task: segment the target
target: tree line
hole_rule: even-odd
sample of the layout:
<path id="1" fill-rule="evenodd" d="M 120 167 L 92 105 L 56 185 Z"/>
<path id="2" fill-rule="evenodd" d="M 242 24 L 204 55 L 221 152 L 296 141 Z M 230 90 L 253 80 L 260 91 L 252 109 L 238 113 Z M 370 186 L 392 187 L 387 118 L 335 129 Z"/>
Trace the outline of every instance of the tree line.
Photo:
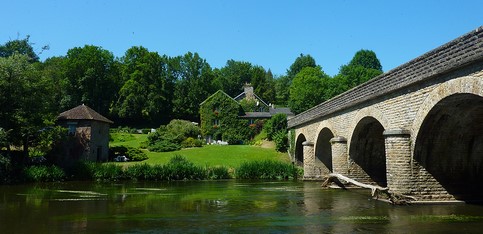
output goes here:
<path id="1" fill-rule="evenodd" d="M 134 46 L 128 49 L 122 57 L 118 58 L 111 52 L 98 46 L 90 45 L 69 49 L 66 55 L 47 58 L 43 63 L 40 59 L 28 37 L 22 39 L 10 40 L 0 46 L 0 138 L 2 134 L 7 135 L 9 139 L 23 139 L 33 132 L 52 123 L 59 113 L 81 104 L 86 104 L 101 114 L 113 120 L 119 125 L 142 126 L 158 126 L 172 119 L 199 120 L 199 104 L 213 93 L 220 89 L 233 97 L 242 92 L 245 83 L 252 83 L 255 93 L 268 103 L 290 107 L 294 113 L 302 112 L 382 73 L 382 67 L 374 52 L 367 50 L 358 51 L 349 63 L 341 66 L 339 74 L 332 77 L 328 76 L 310 55 L 301 54 L 287 70 L 286 74 L 274 76 L 270 70 L 244 61 L 228 60 L 223 68 L 212 68 L 208 62 L 197 53 L 189 52 L 183 55 L 170 57 L 140 46 Z"/>

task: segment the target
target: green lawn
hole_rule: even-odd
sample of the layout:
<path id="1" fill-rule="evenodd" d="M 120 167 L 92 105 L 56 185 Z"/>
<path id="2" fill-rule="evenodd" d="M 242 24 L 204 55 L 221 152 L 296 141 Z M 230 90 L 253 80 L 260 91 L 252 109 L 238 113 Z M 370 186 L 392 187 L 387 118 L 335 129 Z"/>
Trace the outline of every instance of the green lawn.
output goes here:
<path id="1" fill-rule="evenodd" d="M 231 168 L 238 167 L 241 163 L 249 161 L 264 160 L 268 159 L 277 161 L 290 162 L 290 160 L 287 153 L 276 152 L 273 148 L 263 148 L 258 146 L 240 145 L 227 145 L 223 146 L 219 145 L 206 145 L 200 148 L 195 148 L 183 149 L 179 151 L 169 152 L 163 152 L 159 153 L 146 151 L 150 159 L 142 161 L 149 164 L 163 164 L 169 161 L 170 158 L 177 154 L 185 156 L 190 161 L 201 166 L 225 166 Z M 114 139 L 110 143 L 111 146 L 120 146 L 118 145 L 130 146 L 138 148 L 141 142 L 147 140 L 147 134 L 124 134 L 115 133 L 110 136 Z M 128 165 L 139 162 L 131 162 L 127 163 L 121 163 Z"/>

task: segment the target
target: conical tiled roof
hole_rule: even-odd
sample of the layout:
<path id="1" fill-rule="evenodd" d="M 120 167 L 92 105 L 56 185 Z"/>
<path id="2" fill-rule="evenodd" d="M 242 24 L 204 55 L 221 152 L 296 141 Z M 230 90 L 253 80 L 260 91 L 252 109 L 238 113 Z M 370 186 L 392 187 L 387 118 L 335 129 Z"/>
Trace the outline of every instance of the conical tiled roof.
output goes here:
<path id="1" fill-rule="evenodd" d="M 95 111 L 87 106 L 83 104 L 76 107 L 61 113 L 57 118 L 59 120 L 93 120 L 107 123 L 112 124 L 113 122 Z"/>

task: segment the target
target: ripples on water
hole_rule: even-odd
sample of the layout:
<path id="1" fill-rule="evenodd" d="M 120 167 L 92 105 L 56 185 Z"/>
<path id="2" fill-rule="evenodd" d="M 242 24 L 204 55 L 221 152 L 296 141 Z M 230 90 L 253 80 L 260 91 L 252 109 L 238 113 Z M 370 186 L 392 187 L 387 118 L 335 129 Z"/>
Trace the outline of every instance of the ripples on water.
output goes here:
<path id="1" fill-rule="evenodd" d="M 8 186 L 0 186 L 0 223 L 1 233 L 57 233 L 86 232 L 121 233 L 153 232 L 214 233 L 226 232 L 251 233 L 351 233 L 355 232 L 404 233 L 447 232 L 460 233 L 479 233 L 483 228 L 483 206 L 469 205 L 464 204 L 395 206 L 369 199 L 369 192 L 364 190 L 348 191 L 322 189 L 318 182 L 243 182 L 231 180 L 229 181 L 213 181 L 160 183 L 150 182 L 105 184 L 101 183 L 73 182 L 66 183 Z"/>

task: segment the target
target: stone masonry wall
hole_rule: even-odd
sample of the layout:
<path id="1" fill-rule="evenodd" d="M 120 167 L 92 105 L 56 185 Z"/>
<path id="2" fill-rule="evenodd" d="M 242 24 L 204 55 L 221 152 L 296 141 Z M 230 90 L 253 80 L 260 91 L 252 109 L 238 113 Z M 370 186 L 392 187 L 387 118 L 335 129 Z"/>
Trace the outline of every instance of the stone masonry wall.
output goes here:
<path id="1" fill-rule="evenodd" d="M 367 175 L 357 170 L 359 165 L 350 165 L 352 135 L 358 123 L 366 117 L 371 117 L 381 124 L 384 129 L 387 185 L 392 192 L 405 194 L 413 196 L 420 200 L 450 200 L 454 198 L 427 170 L 414 159 L 414 149 L 420 128 L 434 106 L 443 99 L 455 94 L 467 93 L 483 97 L 483 26 L 473 31 L 417 58 L 370 81 L 296 116 L 288 121 L 289 128 L 295 129 L 296 136 L 303 133 L 308 143 L 317 144 L 317 137 L 322 128 L 328 128 L 334 135 L 332 142 L 332 166 L 335 173 L 348 174 L 353 178 L 367 182 Z M 313 148 L 304 145 L 304 161 L 308 160 L 304 165 L 305 173 L 304 178 L 314 178 L 321 177 L 330 172 L 326 170 L 317 172 Z M 430 170 L 443 170 L 443 167 L 437 167 Z"/>
<path id="2" fill-rule="evenodd" d="M 412 153 L 416 139 L 419 126 L 426 116 L 425 112 L 429 111 L 428 104 L 435 94 L 441 99 L 445 96 L 460 92 L 474 93 L 483 97 L 483 62 L 464 68 L 464 69 L 440 76 L 438 80 L 443 83 L 433 81 L 422 83 L 415 86 L 411 86 L 387 96 L 332 114 L 295 128 L 296 136 L 303 133 L 307 140 L 316 144 L 319 129 L 321 125 L 326 126 L 330 121 L 331 131 L 336 133 L 336 137 L 343 137 L 347 139 L 346 150 L 349 159 L 352 134 L 359 121 L 364 117 L 371 116 L 379 121 L 385 130 L 398 129 L 407 130 L 409 135 L 410 153 Z M 404 185 L 408 178 L 411 178 L 412 184 L 410 189 L 402 187 L 394 189 L 398 191 L 406 191 L 410 195 L 416 196 L 422 200 L 432 200 L 437 199 L 442 200 L 453 199 L 435 179 L 412 159 L 410 154 L 409 169 L 395 170 L 391 166 L 401 164 L 399 156 L 385 158 L 388 170 L 395 171 L 388 174 L 388 185 Z M 312 172 L 316 171 L 307 164 L 305 178 L 323 177 L 325 175 L 317 175 Z M 333 160 L 333 168 L 345 168 L 345 165 L 339 166 L 340 160 Z M 304 152 L 313 154 L 313 150 Z M 386 141 L 386 149 L 388 144 L 393 144 Z M 453 89 L 450 92 L 444 89 Z M 308 159 L 315 156 L 307 156 Z"/>

